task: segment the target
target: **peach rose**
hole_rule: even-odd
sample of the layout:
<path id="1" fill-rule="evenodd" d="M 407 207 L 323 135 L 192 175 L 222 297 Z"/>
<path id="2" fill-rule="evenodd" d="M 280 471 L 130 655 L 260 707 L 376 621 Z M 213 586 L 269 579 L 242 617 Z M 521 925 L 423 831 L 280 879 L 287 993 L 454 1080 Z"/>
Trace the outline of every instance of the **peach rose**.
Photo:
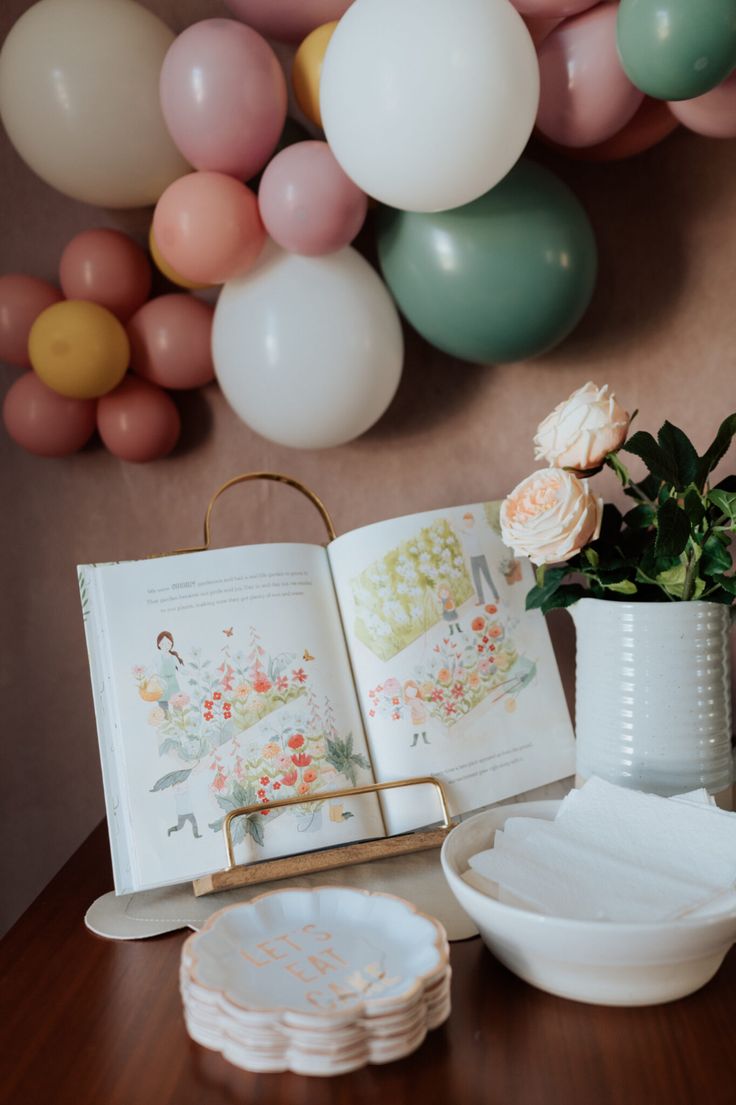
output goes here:
<path id="1" fill-rule="evenodd" d="M 592 382 L 588 382 L 555 408 L 539 425 L 534 439 L 536 460 L 545 460 L 548 465 L 582 472 L 599 467 L 604 461 L 607 454 L 618 449 L 626 439 L 630 420 L 628 413 L 617 402 L 607 385 L 599 388 Z"/>
<path id="2" fill-rule="evenodd" d="M 598 537 L 602 518 L 603 502 L 589 490 L 588 481 L 560 468 L 547 468 L 535 472 L 520 483 L 503 502 L 500 514 L 502 539 L 517 555 L 529 557 L 536 565 L 561 562 L 573 557 L 586 545 Z"/>

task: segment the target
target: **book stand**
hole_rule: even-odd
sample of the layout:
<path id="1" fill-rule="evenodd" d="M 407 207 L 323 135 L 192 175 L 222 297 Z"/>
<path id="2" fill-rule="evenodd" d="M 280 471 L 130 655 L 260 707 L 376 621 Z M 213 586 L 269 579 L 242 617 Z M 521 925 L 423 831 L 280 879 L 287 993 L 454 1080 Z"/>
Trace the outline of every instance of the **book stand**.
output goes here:
<path id="1" fill-rule="evenodd" d="M 192 880 L 195 896 L 312 873 L 439 847 L 452 827 L 452 821 L 442 785 L 435 777 L 424 776 L 389 782 L 323 792 L 238 808 L 227 813 L 223 823 L 227 862 L 225 869 Z M 246 865 L 235 864 L 232 824 L 237 818 L 259 815 L 269 810 L 292 805 L 301 806 L 334 798 L 353 797 L 388 790 L 429 784 L 436 789 L 442 815 L 442 824 L 437 827 L 379 839 L 347 844 Z M 211 516 L 216 501 L 228 489 L 240 483 L 258 480 L 270 480 L 290 486 L 305 496 L 317 509 L 324 523 L 330 542 L 336 538 L 336 531 L 325 505 L 315 493 L 295 478 L 279 473 L 256 471 L 235 476 L 219 487 L 210 500 L 204 517 L 204 543 L 200 546 L 180 549 L 167 553 L 153 554 L 152 558 L 206 551 L 211 547 Z"/>

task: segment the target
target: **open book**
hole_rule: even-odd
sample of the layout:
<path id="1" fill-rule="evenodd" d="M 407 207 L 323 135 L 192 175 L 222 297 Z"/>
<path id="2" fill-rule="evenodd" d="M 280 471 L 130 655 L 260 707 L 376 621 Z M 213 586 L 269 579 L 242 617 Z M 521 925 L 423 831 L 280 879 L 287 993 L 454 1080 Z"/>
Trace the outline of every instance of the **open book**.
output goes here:
<path id="1" fill-rule="evenodd" d="M 532 567 L 511 557 L 497 533 L 497 503 L 427 512 L 375 524 L 341 536 L 326 548 L 301 543 L 248 546 L 121 563 L 82 566 L 78 569 L 100 745 L 116 892 L 124 893 L 194 878 L 224 866 L 223 819 L 228 810 L 280 798 L 430 773 L 445 783 L 452 814 L 461 814 L 565 776 L 574 770 L 573 734 L 547 630 L 541 613 L 523 611 Z M 249 862 L 407 831 L 437 821 L 436 796 L 430 787 L 291 806 L 238 819 L 233 826 L 237 860 Z"/>

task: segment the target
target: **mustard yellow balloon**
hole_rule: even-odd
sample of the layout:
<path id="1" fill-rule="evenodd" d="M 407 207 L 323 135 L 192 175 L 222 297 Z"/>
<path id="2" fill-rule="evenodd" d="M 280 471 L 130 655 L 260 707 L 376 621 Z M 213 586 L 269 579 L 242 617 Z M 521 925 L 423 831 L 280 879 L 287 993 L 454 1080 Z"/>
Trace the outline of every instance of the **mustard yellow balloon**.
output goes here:
<path id="1" fill-rule="evenodd" d="M 322 127 L 319 93 L 320 79 L 323 61 L 329 42 L 339 21 L 332 21 L 317 28 L 304 39 L 295 55 L 291 75 L 293 89 L 298 105 L 307 118 L 318 126 Z"/>
<path id="2" fill-rule="evenodd" d="M 182 276 L 178 273 L 166 262 L 161 253 L 155 239 L 152 226 L 149 230 L 149 251 L 154 262 L 159 271 L 171 282 L 178 286 L 188 290 L 200 290 L 213 286 L 193 282 Z"/>
<path id="3" fill-rule="evenodd" d="M 130 359 L 130 347 L 127 334 L 122 324 L 108 309 L 91 302 L 76 300 L 64 300 L 44 310 L 35 321 L 29 335 L 29 356 L 32 366 L 44 384 L 61 395 L 79 399 L 97 398 L 113 390 L 124 378 Z"/>

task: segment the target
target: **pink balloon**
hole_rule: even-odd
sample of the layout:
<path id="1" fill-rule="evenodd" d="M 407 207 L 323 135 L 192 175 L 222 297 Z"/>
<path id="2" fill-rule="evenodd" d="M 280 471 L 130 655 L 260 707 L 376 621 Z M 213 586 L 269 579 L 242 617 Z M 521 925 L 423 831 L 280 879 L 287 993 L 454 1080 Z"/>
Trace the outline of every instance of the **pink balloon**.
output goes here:
<path id="1" fill-rule="evenodd" d="M 541 44 L 556 27 L 562 22 L 562 18 L 558 17 L 546 17 L 526 16 L 526 14 L 523 18 L 535 46 L 538 50 Z"/>
<path id="2" fill-rule="evenodd" d="M 539 49 L 540 83 L 540 102 L 536 124 L 542 133 L 553 141 L 567 147 L 583 147 L 597 144 L 616 134 L 633 116 L 643 99 L 643 93 L 628 80 L 619 61 L 616 42 L 617 4 L 605 3 L 564 22 L 546 37 Z"/>
<path id="3" fill-rule="evenodd" d="M 84 446 L 95 430 L 96 401 L 67 398 L 48 388 L 34 372 L 27 372 L 16 380 L 7 392 L 3 405 L 3 419 L 9 436 L 20 446 L 33 454 L 49 457 L 62 457 L 72 454 Z"/>
<path id="4" fill-rule="evenodd" d="M 298 42 L 308 35 L 311 31 L 325 23 L 340 19 L 353 0 L 226 0 L 227 5 L 236 17 L 266 36 L 288 42 Z"/>
<path id="5" fill-rule="evenodd" d="M 367 197 L 348 177 L 338 163 L 325 141 L 307 141 L 294 144 L 280 152 L 270 163 L 263 174 L 258 195 L 260 211 L 266 230 L 277 243 L 290 252 L 311 256 L 319 256 L 333 252 L 349 244 L 359 232 L 365 219 L 367 208 Z"/>
<path id="6" fill-rule="evenodd" d="M 690 100 L 670 102 L 667 106 L 675 118 L 689 129 L 704 136 L 720 138 L 736 137 L 736 70 L 728 78 L 709 92 Z"/>
<path id="7" fill-rule="evenodd" d="M 511 0 L 514 7 L 524 16 L 529 16 L 547 18 L 559 17 L 563 18 L 586 11 L 598 3 L 598 0 Z"/>
<path id="8" fill-rule="evenodd" d="M 153 235 L 163 258 L 177 274 L 197 284 L 219 284 L 245 273 L 255 262 L 264 244 L 266 235 L 259 215 L 256 197 L 245 185 L 229 176 L 214 172 L 202 171 L 186 175 L 173 182 L 164 192 L 156 205 L 153 221 Z"/>
<path id="9" fill-rule="evenodd" d="M 284 73 L 273 50 L 257 32 L 234 20 L 211 19 L 194 24 L 178 36 L 166 54 L 160 77 L 161 105 L 168 130 L 183 156 L 197 169 L 213 170 L 246 180 L 261 170 L 275 149 L 285 121 L 287 108 L 287 88 Z"/>
<path id="10" fill-rule="evenodd" d="M 151 268 L 144 250 L 125 234 L 114 229 L 100 228 L 82 232 L 72 238 L 63 251 L 60 263 L 60 282 L 66 298 L 89 300 L 107 308 L 121 321 L 125 322 L 147 298 L 150 292 L 152 276 Z"/>
<path id="11" fill-rule="evenodd" d="M 38 316 L 48 307 L 60 301 L 63 297 L 58 289 L 46 281 L 25 274 L 7 274 L 0 277 L 0 360 L 26 368 L 31 367 L 28 352 L 28 337 L 32 326 Z"/>
<path id="12" fill-rule="evenodd" d="M 163 387 L 178 389 L 197 388 L 214 380 L 214 369 L 211 351 L 211 336 L 214 308 L 190 295 L 184 294 L 168 294 L 151 300 L 138 310 L 128 323 L 127 330 L 131 345 L 131 367 L 139 376 Z"/>
<path id="13" fill-rule="evenodd" d="M 165 456 L 174 448 L 180 434 L 180 417 L 176 406 L 170 396 L 159 387 L 135 376 L 127 376 L 117 388 L 100 399 L 97 405 L 97 426 L 104 444 L 113 455 L 130 462 L 146 462 Z"/>

